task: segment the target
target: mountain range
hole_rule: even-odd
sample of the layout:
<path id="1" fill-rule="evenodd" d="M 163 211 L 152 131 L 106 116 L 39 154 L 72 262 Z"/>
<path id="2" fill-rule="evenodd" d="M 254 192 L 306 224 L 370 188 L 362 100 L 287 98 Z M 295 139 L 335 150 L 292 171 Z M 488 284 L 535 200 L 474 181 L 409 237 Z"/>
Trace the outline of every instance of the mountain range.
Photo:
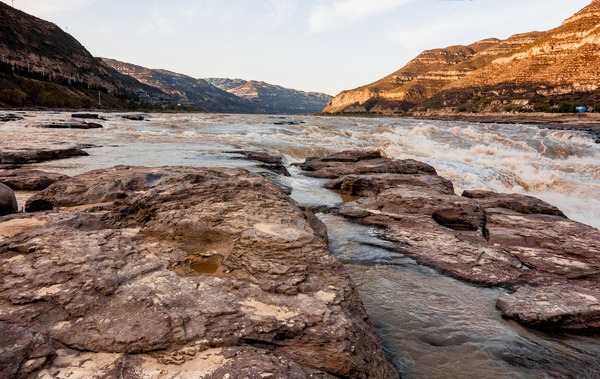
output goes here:
<path id="1" fill-rule="evenodd" d="M 156 87 L 174 96 L 179 103 L 209 111 L 219 112 L 292 114 L 320 112 L 333 96 L 320 93 L 306 92 L 290 89 L 264 82 L 222 78 L 197 79 L 189 76 L 159 69 L 152 69 L 111 59 L 101 58 L 102 63 L 121 73 L 132 77 L 143 83 Z"/>
<path id="2" fill-rule="evenodd" d="M 0 106 L 30 106 L 84 108 L 96 107 L 117 108 L 164 108 L 219 112 L 244 113 L 312 113 L 320 111 L 332 97 L 324 94 L 303 92 L 261 82 L 236 79 L 199 79 L 165 70 L 147 68 L 110 59 L 93 57 L 77 40 L 54 24 L 30 15 L 1 2 L 0 4 Z"/>
<path id="3" fill-rule="evenodd" d="M 455 46 L 425 51 L 399 70 L 374 83 L 341 93 L 329 102 L 323 112 L 330 113 L 401 113 L 411 110 L 440 109 L 458 111 L 538 110 L 547 111 L 557 108 L 561 104 L 592 106 L 600 102 L 600 58 L 600 0 L 594 1 L 558 27 L 546 32 L 533 32 L 515 35 L 505 40 L 490 38 L 465 46 Z"/>

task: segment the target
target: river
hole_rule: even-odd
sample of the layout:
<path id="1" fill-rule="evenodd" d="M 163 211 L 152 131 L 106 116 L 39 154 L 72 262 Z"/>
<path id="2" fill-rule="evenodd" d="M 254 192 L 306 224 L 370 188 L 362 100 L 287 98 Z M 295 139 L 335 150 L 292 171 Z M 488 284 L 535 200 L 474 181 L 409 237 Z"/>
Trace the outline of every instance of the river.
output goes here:
<path id="1" fill-rule="evenodd" d="M 531 125 L 508 125 L 379 118 L 335 118 L 331 117 L 200 114 L 151 114 L 148 121 L 129 121 L 116 114 L 107 114 L 103 129 L 87 130 L 38 128 L 41 124 L 70 118 L 68 114 L 48 112 L 28 112 L 23 120 L 0 124 L 0 146 L 8 147 L 88 144 L 90 156 L 35 164 L 36 168 L 72 175 L 119 164 L 152 166 L 169 165 L 242 167 L 260 172 L 256 165 L 226 152 L 236 148 L 259 149 L 283 156 L 293 176 L 282 180 L 293 189 L 292 197 L 302 205 L 330 205 L 343 201 L 338 194 L 322 188 L 324 180 L 306 177 L 291 163 L 340 150 L 375 147 L 388 157 L 417 159 L 433 165 L 441 175 L 453 180 L 458 195 L 465 189 L 488 189 L 501 192 L 530 194 L 556 205 L 570 218 L 600 228 L 600 146 L 585 132 L 546 129 Z M 328 227 L 331 249 L 344 264 L 357 286 L 370 316 L 376 326 L 390 360 L 406 378 L 600 378 L 600 336 L 561 333 L 549 334 L 525 328 L 514 322 L 502 319 L 495 307 L 495 299 L 504 289 L 478 287 L 449 278 L 394 251 L 392 246 L 378 238 L 379 230 L 349 223 L 339 216 L 318 214 Z M 31 193 L 20 192 L 17 196 L 22 203 Z"/>

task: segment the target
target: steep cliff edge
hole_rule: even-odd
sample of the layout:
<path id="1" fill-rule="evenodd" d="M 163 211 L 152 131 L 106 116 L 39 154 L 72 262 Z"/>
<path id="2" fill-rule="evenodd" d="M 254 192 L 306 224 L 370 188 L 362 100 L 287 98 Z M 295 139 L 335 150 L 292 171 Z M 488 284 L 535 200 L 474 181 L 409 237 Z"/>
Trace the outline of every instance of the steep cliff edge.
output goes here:
<path id="1" fill-rule="evenodd" d="M 596 0 L 567 20 L 558 28 L 545 32 L 534 32 L 514 35 L 506 40 L 487 39 L 468 46 L 459 46 L 425 51 L 398 71 L 372 84 L 339 94 L 329 103 L 323 112 L 352 112 L 397 113 L 419 106 L 427 108 L 459 108 L 467 106 L 475 109 L 496 100 L 496 105 L 509 104 L 529 105 L 530 110 L 534 102 L 547 105 L 536 110 L 547 110 L 553 104 L 566 99 L 586 103 L 595 101 L 600 75 L 599 45 L 600 41 L 600 3 Z"/>

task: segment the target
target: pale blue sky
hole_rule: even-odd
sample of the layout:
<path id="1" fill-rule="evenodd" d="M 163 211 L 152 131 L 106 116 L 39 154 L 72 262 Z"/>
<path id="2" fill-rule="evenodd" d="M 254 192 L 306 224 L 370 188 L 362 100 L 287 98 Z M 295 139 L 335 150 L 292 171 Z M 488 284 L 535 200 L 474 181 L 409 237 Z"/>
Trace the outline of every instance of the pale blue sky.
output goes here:
<path id="1" fill-rule="evenodd" d="M 515 33 L 552 29 L 592 1 L 585 0 L 168 0 L 14 0 L 14 7 L 53 22 L 77 38 L 94 55 L 117 59 L 153 68 L 163 68 L 197 77 L 224 77 L 261 80 L 301 90 L 325 92 L 334 95 L 343 90 L 370 83 L 398 69 L 425 49 L 470 43 L 489 37 L 506 38 Z"/>

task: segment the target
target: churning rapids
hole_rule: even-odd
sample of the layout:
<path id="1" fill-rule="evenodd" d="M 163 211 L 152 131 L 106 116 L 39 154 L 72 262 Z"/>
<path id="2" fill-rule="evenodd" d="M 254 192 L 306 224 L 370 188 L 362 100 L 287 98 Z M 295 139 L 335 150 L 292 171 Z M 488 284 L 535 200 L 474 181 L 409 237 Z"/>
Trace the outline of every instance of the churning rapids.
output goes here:
<path id="1" fill-rule="evenodd" d="M 293 116 L 154 114 L 146 121 L 130 121 L 109 113 L 103 129 L 87 130 L 39 128 L 35 126 L 67 118 L 69 114 L 29 112 L 23 120 L 0 124 L 0 146 L 12 147 L 90 144 L 90 156 L 36 164 L 36 168 L 72 175 L 119 164 L 153 166 L 171 165 L 245 167 L 253 171 L 262 170 L 250 162 L 225 152 L 236 148 L 257 149 L 283 156 L 293 176 L 282 179 L 293 189 L 292 197 L 302 205 L 330 205 L 343 201 L 338 194 L 321 188 L 324 181 L 303 176 L 291 163 L 345 149 L 376 148 L 391 158 L 412 158 L 426 162 L 437 168 L 439 174 L 453 181 L 459 195 L 464 189 L 489 189 L 499 192 L 531 194 L 557 206 L 572 219 L 600 228 L 600 145 L 584 132 L 545 129 L 528 125 L 509 125 L 393 119 L 373 119 Z M 389 358 L 406 378 L 540 378 L 600 377 L 600 335 L 547 334 L 527 329 L 501 318 L 494 301 L 503 289 L 478 287 L 449 278 L 391 250 L 387 243 L 377 238 L 378 230 L 352 224 L 337 216 L 319 215 L 328 227 L 331 247 L 357 284 L 368 312 L 377 327 Z M 21 204 L 31 194 L 17 193 Z"/>

